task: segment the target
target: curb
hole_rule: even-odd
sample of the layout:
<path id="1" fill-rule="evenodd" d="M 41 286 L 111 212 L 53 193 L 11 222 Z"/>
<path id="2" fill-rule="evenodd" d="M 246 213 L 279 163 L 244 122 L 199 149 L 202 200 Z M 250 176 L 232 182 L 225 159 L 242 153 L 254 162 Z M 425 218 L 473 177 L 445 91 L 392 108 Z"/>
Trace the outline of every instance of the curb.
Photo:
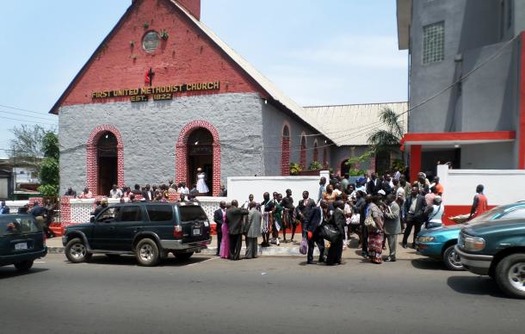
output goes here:
<path id="1" fill-rule="evenodd" d="M 259 247 L 258 254 L 264 256 L 305 256 L 299 253 L 299 247 L 280 247 L 282 248 L 274 247 Z M 64 247 L 48 247 L 48 254 L 64 254 Z M 198 254 L 209 255 L 215 255 L 217 250 L 216 247 L 210 247 L 203 250 Z M 244 254 L 246 248 L 242 247 L 241 250 L 241 254 Z"/>

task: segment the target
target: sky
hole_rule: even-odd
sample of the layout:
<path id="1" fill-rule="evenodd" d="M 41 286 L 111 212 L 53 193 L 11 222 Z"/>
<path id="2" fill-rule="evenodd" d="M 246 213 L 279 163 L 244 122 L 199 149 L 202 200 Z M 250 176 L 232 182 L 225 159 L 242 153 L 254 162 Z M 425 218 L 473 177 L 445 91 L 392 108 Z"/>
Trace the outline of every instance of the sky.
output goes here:
<path id="1" fill-rule="evenodd" d="M 290 97 L 302 106 L 312 106 L 406 101 L 408 89 L 407 51 L 397 49 L 396 9 L 394 0 L 210 0 L 201 0 L 201 21 Z M 11 130 L 15 127 L 40 125 L 47 129 L 58 130 L 58 117 L 48 113 L 81 68 L 131 4 L 131 0 L 26 0 L 3 2 L 0 14 L 0 66 L 4 79 L 0 81 L 0 157 L 6 157 L 13 135 Z"/>

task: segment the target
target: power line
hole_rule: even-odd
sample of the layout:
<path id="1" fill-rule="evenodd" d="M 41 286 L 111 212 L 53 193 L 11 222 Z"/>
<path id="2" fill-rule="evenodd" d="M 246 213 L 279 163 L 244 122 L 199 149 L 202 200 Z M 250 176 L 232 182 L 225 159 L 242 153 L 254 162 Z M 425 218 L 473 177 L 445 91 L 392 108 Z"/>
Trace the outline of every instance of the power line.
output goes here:
<path id="1" fill-rule="evenodd" d="M 2 116 L 0 119 L 11 120 L 21 122 L 25 122 L 38 124 L 51 126 L 52 125 L 56 125 L 56 124 L 44 122 L 33 121 L 29 120 L 25 120 L 13 118 Z"/>
<path id="2" fill-rule="evenodd" d="M 13 113 L 8 111 L 0 110 L 0 113 L 11 115 L 26 117 L 30 117 L 35 119 L 39 119 L 47 121 L 53 121 L 48 118 L 41 117 L 35 116 L 23 115 L 17 114 L 13 114 Z"/>
<path id="3" fill-rule="evenodd" d="M 15 107 L 5 105 L 1 105 L 0 103 L 0 107 L 4 107 L 5 108 L 17 110 L 31 113 L 42 115 L 42 113 L 40 112 L 38 112 L 26 109 Z"/>

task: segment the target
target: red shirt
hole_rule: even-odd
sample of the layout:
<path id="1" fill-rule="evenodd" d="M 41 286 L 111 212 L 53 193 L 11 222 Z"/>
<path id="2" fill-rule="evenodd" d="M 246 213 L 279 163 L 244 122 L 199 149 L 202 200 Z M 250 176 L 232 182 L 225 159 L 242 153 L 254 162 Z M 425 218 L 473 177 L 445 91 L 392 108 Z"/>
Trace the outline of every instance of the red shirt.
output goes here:
<path id="1" fill-rule="evenodd" d="M 488 211 L 488 202 L 487 197 L 483 194 L 477 194 L 476 196 L 478 201 L 477 204 L 477 206 L 475 212 L 473 216 L 474 217 L 478 216 L 487 211 Z"/>

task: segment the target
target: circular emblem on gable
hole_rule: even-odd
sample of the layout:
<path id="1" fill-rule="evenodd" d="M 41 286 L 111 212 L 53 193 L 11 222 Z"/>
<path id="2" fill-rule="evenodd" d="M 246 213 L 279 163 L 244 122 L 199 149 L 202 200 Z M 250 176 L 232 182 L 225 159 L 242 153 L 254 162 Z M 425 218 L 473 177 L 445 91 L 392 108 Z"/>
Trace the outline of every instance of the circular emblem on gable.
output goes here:
<path id="1" fill-rule="evenodd" d="M 152 52 L 156 50 L 159 45 L 160 41 L 160 37 L 158 33 L 155 31 L 148 31 L 144 36 L 142 42 L 143 49 L 147 52 Z"/>

